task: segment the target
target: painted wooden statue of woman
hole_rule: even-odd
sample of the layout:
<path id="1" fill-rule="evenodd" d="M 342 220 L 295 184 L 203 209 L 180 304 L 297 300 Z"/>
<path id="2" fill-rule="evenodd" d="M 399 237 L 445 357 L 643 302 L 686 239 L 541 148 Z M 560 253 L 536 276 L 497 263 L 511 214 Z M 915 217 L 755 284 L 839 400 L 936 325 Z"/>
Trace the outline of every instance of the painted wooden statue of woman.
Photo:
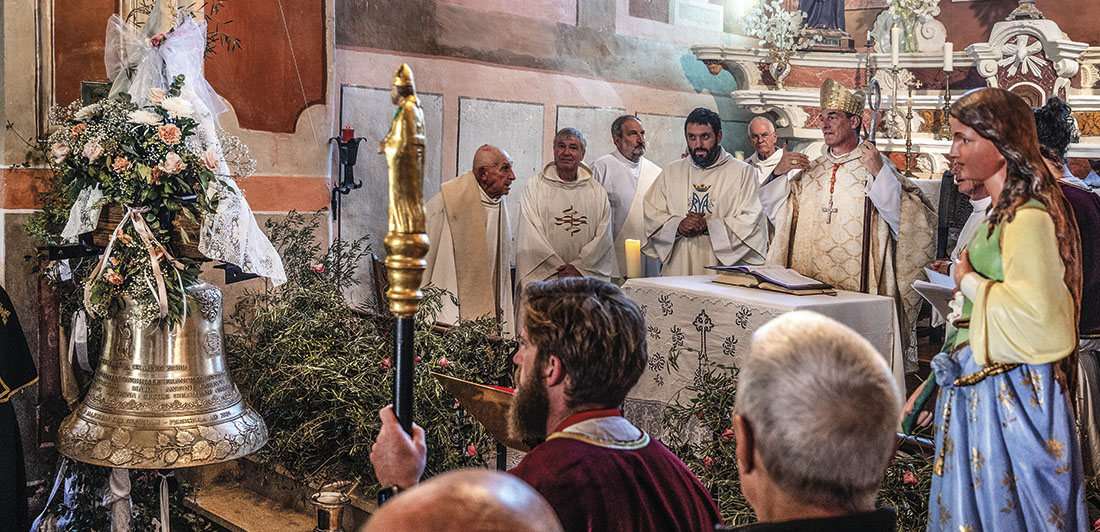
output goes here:
<path id="1" fill-rule="evenodd" d="M 987 219 L 956 262 L 955 279 L 962 297 L 961 310 L 952 315 L 946 348 L 931 361 L 939 389 L 934 418 L 936 434 L 928 531 L 1082 530 L 1087 527 L 1081 458 L 1071 405 L 1077 341 L 1077 312 L 1080 292 L 1079 237 L 1065 199 L 1040 154 L 1031 109 L 1022 98 L 1002 89 L 984 88 L 966 93 L 951 109 L 952 148 L 949 157 L 956 158 L 957 179 L 982 182 L 994 200 Z"/>

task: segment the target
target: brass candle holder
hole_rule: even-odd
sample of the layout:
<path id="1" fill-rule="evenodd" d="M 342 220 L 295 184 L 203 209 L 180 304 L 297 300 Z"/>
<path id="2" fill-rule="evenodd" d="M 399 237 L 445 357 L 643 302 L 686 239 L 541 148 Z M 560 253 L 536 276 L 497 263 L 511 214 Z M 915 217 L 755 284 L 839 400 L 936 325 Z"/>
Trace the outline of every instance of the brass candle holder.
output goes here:
<path id="1" fill-rule="evenodd" d="M 943 139 L 950 139 L 951 137 L 950 126 L 949 121 L 951 101 L 950 72 L 945 72 L 946 75 L 944 101 L 942 110 L 943 114 L 942 122 L 937 132 L 937 137 Z"/>

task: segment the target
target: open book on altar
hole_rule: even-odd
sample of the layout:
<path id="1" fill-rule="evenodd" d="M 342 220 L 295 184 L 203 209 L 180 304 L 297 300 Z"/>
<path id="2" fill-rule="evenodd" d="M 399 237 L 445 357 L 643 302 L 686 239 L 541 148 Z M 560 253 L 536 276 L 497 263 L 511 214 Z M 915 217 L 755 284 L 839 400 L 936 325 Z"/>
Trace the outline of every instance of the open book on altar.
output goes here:
<path id="1" fill-rule="evenodd" d="M 738 266 L 707 266 L 720 273 L 715 282 L 728 285 L 755 288 L 797 295 L 809 295 L 822 294 L 835 295 L 836 293 L 832 286 L 801 274 L 795 270 L 774 265 L 763 265 L 757 266 L 742 265 Z"/>

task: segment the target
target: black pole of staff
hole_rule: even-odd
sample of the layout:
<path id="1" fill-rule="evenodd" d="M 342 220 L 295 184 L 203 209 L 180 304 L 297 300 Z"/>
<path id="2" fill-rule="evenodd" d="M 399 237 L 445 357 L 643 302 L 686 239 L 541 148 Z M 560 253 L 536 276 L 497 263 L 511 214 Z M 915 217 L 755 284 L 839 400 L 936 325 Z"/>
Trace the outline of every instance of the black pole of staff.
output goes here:
<path id="1" fill-rule="evenodd" d="M 394 325 L 395 333 L 395 373 L 393 397 L 395 414 L 405 431 L 411 435 L 414 416 L 414 401 L 413 397 L 414 379 L 414 317 L 396 317 Z"/>

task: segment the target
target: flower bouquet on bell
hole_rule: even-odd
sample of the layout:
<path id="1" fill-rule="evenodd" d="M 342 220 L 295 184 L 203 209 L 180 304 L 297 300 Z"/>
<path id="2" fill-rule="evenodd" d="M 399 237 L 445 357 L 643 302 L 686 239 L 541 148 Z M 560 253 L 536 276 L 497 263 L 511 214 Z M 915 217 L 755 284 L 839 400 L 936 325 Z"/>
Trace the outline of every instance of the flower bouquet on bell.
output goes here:
<path id="1" fill-rule="evenodd" d="M 93 315 L 107 316 L 123 308 L 125 296 L 137 303 L 148 323 L 163 318 L 170 325 L 179 322 L 184 313 L 183 288 L 194 283 L 200 270 L 194 261 L 171 251 L 196 245 L 201 217 L 216 212 L 218 201 L 236 190 L 224 181 L 231 177 L 217 172 L 222 160 L 216 149 L 203 140 L 191 103 L 180 95 L 186 79 L 178 74 L 167 89 L 149 88 L 148 104 L 139 108 L 125 93 L 87 106 L 75 102 L 64 108 L 54 108 L 50 118 L 57 128 L 49 140 L 51 162 L 69 199 L 83 206 L 87 216 L 106 207 L 98 221 L 102 238 L 97 242 L 105 248 L 101 262 L 86 281 L 85 306 Z M 70 225 L 82 225 L 79 219 L 70 219 Z"/>

